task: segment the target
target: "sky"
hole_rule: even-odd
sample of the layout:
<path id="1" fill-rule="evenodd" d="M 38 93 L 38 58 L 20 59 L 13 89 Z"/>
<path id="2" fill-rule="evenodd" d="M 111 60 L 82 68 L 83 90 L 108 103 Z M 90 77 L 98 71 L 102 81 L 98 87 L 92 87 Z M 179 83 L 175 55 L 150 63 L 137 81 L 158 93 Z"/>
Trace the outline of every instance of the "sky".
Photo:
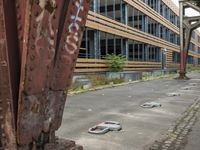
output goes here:
<path id="1" fill-rule="evenodd" d="M 193 10 L 189 9 L 186 11 L 186 15 L 189 16 L 195 16 L 199 15 L 199 13 Z M 178 6 L 179 6 L 179 0 L 171 0 Z"/>
<path id="2" fill-rule="evenodd" d="M 199 16 L 200 14 L 192 9 L 187 9 L 186 11 L 186 15 L 189 16 Z M 175 4 L 179 7 L 179 0 L 172 0 Z M 200 31 L 200 28 L 197 29 Z"/>
<path id="3" fill-rule="evenodd" d="M 177 6 L 178 6 L 178 0 L 172 0 Z"/>

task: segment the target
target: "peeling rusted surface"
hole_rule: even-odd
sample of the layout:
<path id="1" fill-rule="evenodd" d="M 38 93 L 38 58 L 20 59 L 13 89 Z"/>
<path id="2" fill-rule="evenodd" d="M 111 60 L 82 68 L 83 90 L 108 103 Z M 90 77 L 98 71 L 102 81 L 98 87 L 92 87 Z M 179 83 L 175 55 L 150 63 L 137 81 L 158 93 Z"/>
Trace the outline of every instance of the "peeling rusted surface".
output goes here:
<path id="1" fill-rule="evenodd" d="M 73 0 L 69 1 L 61 0 L 39 0 L 32 3 L 28 3 L 26 7 L 31 13 L 29 16 L 25 17 L 26 20 L 31 20 L 26 24 L 25 22 L 25 33 L 27 30 L 28 37 L 23 39 L 27 42 L 27 48 L 23 42 L 23 48 L 21 74 L 21 85 L 19 101 L 17 134 L 17 140 L 19 145 L 26 145 L 35 141 L 44 133 L 50 135 L 49 140 L 54 137 L 50 134 L 55 132 L 60 127 L 67 94 L 65 92 L 70 84 L 78 53 L 89 7 L 89 0 Z"/>
<path id="2" fill-rule="evenodd" d="M 71 146 L 72 149 L 79 148 L 73 143 L 61 141 L 62 145 L 56 144 L 55 132 L 60 126 L 62 121 L 62 117 L 67 96 L 66 92 L 71 82 L 72 77 L 82 38 L 85 23 L 89 7 L 89 0 L 6 0 L 1 0 L 0 3 L 0 86 L 0 149 L 24 150 L 41 149 L 47 149 L 52 145 L 57 149 Z"/>
<path id="3" fill-rule="evenodd" d="M 20 108 L 23 110 L 20 115 L 21 116 L 22 116 L 21 120 L 19 124 L 20 128 L 18 128 L 18 132 L 19 134 L 18 136 L 20 144 L 25 144 L 30 143 L 33 139 L 37 140 L 40 135 L 42 131 L 46 133 L 48 133 L 56 130 L 60 127 L 66 98 L 66 94 L 62 91 L 53 92 L 55 91 L 46 90 L 40 94 L 32 95 L 29 96 L 23 95 L 22 99 L 24 100 L 23 108 Z"/>

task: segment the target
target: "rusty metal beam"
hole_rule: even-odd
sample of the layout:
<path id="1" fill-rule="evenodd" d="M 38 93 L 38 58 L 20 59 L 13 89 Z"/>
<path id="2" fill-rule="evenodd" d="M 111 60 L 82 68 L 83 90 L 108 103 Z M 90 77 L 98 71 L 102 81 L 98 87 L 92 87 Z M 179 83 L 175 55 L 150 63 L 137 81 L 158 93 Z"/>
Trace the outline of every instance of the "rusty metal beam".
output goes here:
<path id="1" fill-rule="evenodd" d="M 55 132 L 60 126 L 62 121 L 62 117 L 67 96 L 67 91 L 71 82 L 83 34 L 90 2 L 89 0 L 14 0 L 1 0 L 0 3 L 0 86 L 0 149 L 6 149 L 13 150 L 18 149 L 22 150 L 43 149 L 50 146 L 55 150 L 60 142 L 56 143 Z M 63 144 L 67 147 L 76 145 L 74 143 L 68 142 L 72 144 Z"/>
<path id="2" fill-rule="evenodd" d="M 66 92 L 71 82 L 82 37 L 87 15 L 89 8 L 89 0 L 76 0 L 64 1 L 66 0 L 45 1 L 39 0 L 41 1 L 33 1 L 33 3 L 27 3 L 25 8 L 25 20 L 29 22 L 24 23 L 24 31 L 22 51 L 21 78 L 20 94 L 19 99 L 18 108 L 17 141 L 20 147 L 25 148 L 36 143 L 43 143 L 38 147 L 42 148 L 45 144 L 55 141 L 55 131 L 60 127 L 64 108 L 67 95 Z"/>
<path id="3" fill-rule="evenodd" d="M 3 147 L 3 149 L 11 149 L 15 150 L 16 148 L 16 131 L 17 107 L 19 79 L 19 55 L 17 38 L 16 29 L 15 10 L 14 7 L 14 1 L 10 0 L 3 0 L 1 1 L 0 2 L 0 34 L 0 147 Z"/>
<path id="4" fill-rule="evenodd" d="M 180 63 L 180 70 L 178 79 L 190 79 L 186 76 L 187 60 L 188 54 L 192 31 L 200 27 L 200 17 L 198 16 L 192 16 L 190 17 L 186 16 L 185 12 L 186 8 L 190 8 L 194 9 L 199 12 L 200 12 L 200 3 L 199 1 L 187 0 L 179 0 L 180 25 L 180 49 L 181 47 L 180 54 L 180 58 L 181 56 Z"/>

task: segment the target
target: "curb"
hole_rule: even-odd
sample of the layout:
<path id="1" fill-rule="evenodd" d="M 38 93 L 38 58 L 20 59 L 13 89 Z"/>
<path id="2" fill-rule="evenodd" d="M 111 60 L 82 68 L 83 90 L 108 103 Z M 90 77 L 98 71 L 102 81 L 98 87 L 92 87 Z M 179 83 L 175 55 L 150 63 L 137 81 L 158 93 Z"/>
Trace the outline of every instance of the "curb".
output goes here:
<path id="1" fill-rule="evenodd" d="M 168 132 L 164 133 L 160 140 L 154 142 L 154 144 L 148 149 L 151 150 L 179 150 L 184 147 L 187 141 L 188 135 L 190 131 L 191 133 L 192 128 L 194 125 L 197 119 L 200 108 L 200 98 L 197 98 L 194 103 L 190 106 L 188 108 L 183 114 L 175 123 L 174 125 L 170 125 L 172 126 L 166 131 Z"/>
<path id="2" fill-rule="evenodd" d="M 68 92 L 68 96 L 74 96 L 80 94 L 94 91 L 106 89 L 116 87 L 123 86 L 131 84 L 135 84 L 136 83 L 150 81 L 163 78 L 168 78 L 169 76 L 170 75 L 165 75 L 167 76 L 156 77 L 143 80 L 143 79 L 141 80 L 128 82 L 124 82 L 119 84 L 114 84 L 101 86 L 85 90 Z"/>

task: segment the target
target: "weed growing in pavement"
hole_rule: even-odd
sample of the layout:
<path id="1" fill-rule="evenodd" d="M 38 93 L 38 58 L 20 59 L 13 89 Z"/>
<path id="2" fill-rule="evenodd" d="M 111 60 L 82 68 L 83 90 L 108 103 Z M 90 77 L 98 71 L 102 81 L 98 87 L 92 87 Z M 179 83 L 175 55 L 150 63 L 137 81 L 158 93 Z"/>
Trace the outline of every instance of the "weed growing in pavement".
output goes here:
<path id="1" fill-rule="evenodd" d="M 88 76 L 87 76 L 90 81 L 92 86 L 91 88 L 93 88 L 106 85 L 115 84 L 119 84 L 124 82 L 124 79 L 115 78 L 111 79 L 108 78 L 104 75 L 90 75 Z M 85 89 L 83 85 L 72 84 L 69 90 L 69 92 L 80 91 L 87 91 L 90 89 Z"/>

